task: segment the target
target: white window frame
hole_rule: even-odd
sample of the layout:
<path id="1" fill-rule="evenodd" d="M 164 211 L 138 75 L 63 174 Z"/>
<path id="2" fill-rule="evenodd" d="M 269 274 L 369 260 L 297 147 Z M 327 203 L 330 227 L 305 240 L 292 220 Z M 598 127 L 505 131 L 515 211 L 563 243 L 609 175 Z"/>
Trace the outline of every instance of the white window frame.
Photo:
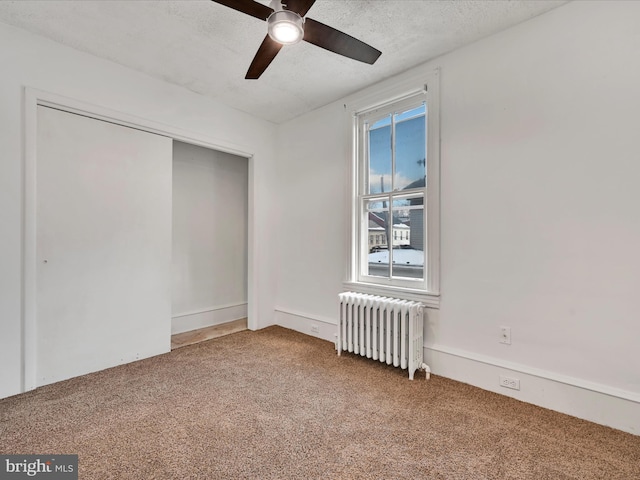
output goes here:
<path id="1" fill-rule="evenodd" d="M 387 87 L 345 106 L 349 119 L 349 134 L 352 138 L 349 194 L 351 199 L 349 241 L 349 260 L 344 288 L 348 290 L 420 301 L 430 307 L 438 308 L 440 295 L 440 131 L 439 72 L 436 68 L 431 74 L 408 80 L 399 85 Z M 426 218 L 424 224 L 425 254 L 424 280 L 413 280 L 370 276 L 364 274 L 363 262 L 366 261 L 368 250 L 362 247 L 368 240 L 368 229 L 361 227 L 368 217 L 364 218 L 362 205 L 364 178 L 366 170 L 365 140 L 360 125 L 365 118 L 372 119 L 396 112 L 399 113 L 419 104 L 426 101 L 427 109 L 427 166 L 427 184 L 424 189 L 424 211 Z"/>

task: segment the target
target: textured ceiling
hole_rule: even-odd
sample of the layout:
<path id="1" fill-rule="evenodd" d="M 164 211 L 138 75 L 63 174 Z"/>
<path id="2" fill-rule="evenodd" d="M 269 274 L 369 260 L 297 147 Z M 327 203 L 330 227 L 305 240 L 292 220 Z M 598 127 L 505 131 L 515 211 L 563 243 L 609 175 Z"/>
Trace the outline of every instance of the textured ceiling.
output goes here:
<path id="1" fill-rule="evenodd" d="M 310 10 L 308 16 L 368 43 L 384 53 L 373 66 L 347 59 L 304 42 L 283 49 L 259 80 L 244 80 L 245 73 L 266 32 L 266 25 L 262 21 L 207 0 L 148 1 L 144 0 L 69 1 L 49 0 L 13 1 L 1 0 L 0 5 L 0 21 L 22 28 L 69 46 L 118 63 L 218 100 L 238 109 L 277 123 L 291 119 L 475 40 L 502 30 L 563 4 L 566 0 L 435 0 L 318 0 Z"/>

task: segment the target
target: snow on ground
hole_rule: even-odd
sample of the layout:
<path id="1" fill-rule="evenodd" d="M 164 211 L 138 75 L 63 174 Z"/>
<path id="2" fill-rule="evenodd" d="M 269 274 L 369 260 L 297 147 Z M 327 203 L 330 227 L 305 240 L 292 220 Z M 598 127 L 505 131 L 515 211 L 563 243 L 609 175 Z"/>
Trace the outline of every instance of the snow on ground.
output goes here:
<path id="1" fill-rule="evenodd" d="M 393 263 L 401 265 L 424 266 L 424 253 L 422 250 L 406 249 L 393 249 Z M 389 264 L 389 253 L 387 249 L 382 251 L 369 254 L 369 263 Z"/>

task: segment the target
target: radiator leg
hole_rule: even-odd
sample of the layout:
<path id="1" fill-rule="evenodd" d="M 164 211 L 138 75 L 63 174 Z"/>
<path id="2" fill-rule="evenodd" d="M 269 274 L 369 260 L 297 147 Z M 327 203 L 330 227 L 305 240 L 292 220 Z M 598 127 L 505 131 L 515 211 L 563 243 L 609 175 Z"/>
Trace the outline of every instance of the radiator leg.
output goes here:
<path id="1" fill-rule="evenodd" d="M 422 363 L 420 367 L 420 370 L 425 370 L 425 379 L 428 380 L 430 379 L 431 371 L 430 367 L 425 363 Z"/>

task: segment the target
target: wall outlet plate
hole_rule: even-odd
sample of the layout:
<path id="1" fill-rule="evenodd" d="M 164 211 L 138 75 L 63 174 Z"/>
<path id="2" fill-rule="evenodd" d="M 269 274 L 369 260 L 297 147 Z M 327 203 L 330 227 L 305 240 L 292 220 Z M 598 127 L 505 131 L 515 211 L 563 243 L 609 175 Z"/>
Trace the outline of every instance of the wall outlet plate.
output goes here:
<path id="1" fill-rule="evenodd" d="M 499 385 L 503 387 L 512 389 L 516 390 L 520 390 L 520 380 L 518 379 L 506 376 L 500 375 L 499 378 Z"/>
<path id="2" fill-rule="evenodd" d="M 500 343 L 505 344 L 511 344 L 511 331 L 510 327 L 502 326 L 500 328 Z"/>

